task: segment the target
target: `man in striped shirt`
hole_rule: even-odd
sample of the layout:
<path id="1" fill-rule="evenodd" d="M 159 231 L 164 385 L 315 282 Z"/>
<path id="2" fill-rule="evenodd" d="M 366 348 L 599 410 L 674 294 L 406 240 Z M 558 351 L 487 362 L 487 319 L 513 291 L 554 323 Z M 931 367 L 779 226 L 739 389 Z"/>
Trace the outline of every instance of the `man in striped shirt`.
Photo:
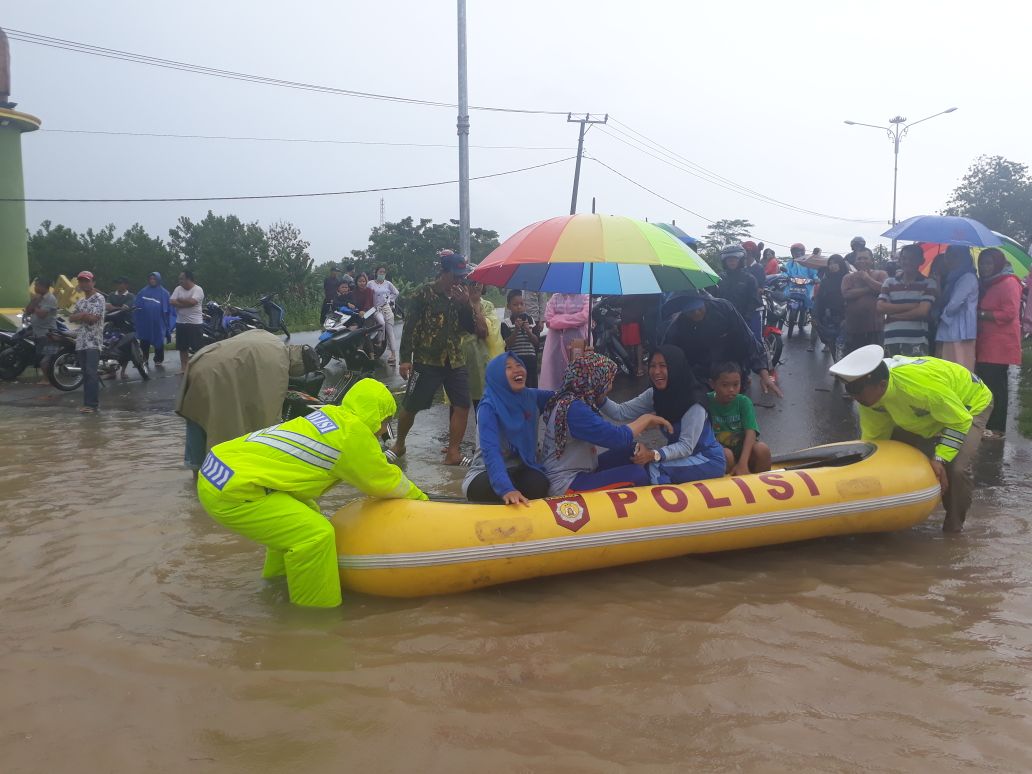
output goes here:
<path id="1" fill-rule="evenodd" d="M 877 313 L 885 315 L 884 346 L 886 356 L 921 356 L 929 354 L 929 316 L 937 294 L 937 284 L 934 279 L 924 277 L 919 270 L 925 258 L 922 250 L 918 244 L 909 244 L 901 249 L 899 257 L 901 271 L 898 277 L 890 277 L 884 281 L 877 303 Z"/>

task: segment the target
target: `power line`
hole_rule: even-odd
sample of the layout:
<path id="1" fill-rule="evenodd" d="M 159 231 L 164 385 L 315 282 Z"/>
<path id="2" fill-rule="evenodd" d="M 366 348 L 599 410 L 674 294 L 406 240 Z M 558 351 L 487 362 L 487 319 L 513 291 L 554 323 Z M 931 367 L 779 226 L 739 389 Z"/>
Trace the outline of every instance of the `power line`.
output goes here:
<path id="1" fill-rule="evenodd" d="M 259 84 L 358 98 L 441 108 L 458 108 L 455 103 L 362 91 L 276 78 L 210 67 L 94 45 L 5 27 L 9 39 L 41 46 L 155 67 Z M 567 115 L 567 111 L 542 110 L 470 105 L 470 109 L 483 111 L 535 115 Z"/>
<path id="2" fill-rule="evenodd" d="M 80 134 L 89 135 L 149 137 L 158 138 L 193 139 L 232 141 L 275 142 L 294 143 L 329 144 L 404 147 L 448 148 L 453 151 L 458 145 L 439 143 L 418 143 L 326 139 L 316 138 L 293 138 L 189 134 L 72 129 L 57 129 L 44 127 L 42 133 Z M 531 150 L 556 150 L 569 151 L 573 148 L 557 146 L 484 145 L 471 145 L 470 147 L 482 149 Z"/>
<path id="3" fill-rule="evenodd" d="M 881 223 L 882 219 L 866 219 L 842 217 L 808 209 L 767 195 L 729 179 L 698 164 L 653 140 L 616 119 L 611 120 L 628 131 L 623 131 L 614 125 L 608 128 L 624 136 L 618 137 L 607 130 L 601 130 L 611 138 L 706 182 L 750 198 L 800 213 L 832 220 L 868 224 Z M 664 158 L 657 157 L 655 153 L 661 154 Z"/>
<path id="4" fill-rule="evenodd" d="M 225 201 L 283 199 L 326 197 L 378 192 L 407 190 L 442 186 L 458 183 L 457 179 L 425 183 L 340 191 L 285 194 L 223 196 L 193 197 L 114 198 L 0 198 L 0 202 L 92 203 L 135 203 Z M 482 180 L 520 173 L 560 164 L 575 159 L 572 156 L 522 168 L 471 177 L 470 180 Z"/>
<path id="5" fill-rule="evenodd" d="M 639 188 L 664 201 L 710 224 L 718 222 L 701 214 L 679 203 L 674 201 L 639 182 L 629 177 L 596 157 L 585 155 L 585 158 L 589 158 L 619 177 Z M 752 238 L 770 245 L 774 245 L 782 247 L 788 247 L 788 245 L 761 238 L 750 234 Z"/>

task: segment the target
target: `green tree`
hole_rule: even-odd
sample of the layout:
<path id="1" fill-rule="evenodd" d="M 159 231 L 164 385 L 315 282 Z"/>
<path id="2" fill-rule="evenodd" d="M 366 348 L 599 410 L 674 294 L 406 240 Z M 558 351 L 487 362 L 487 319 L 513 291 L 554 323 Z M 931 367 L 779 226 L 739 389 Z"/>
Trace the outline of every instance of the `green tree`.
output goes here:
<path id="1" fill-rule="evenodd" d="M 195 223 L 185 216 L 180 218 L 175 228 L 169 230 L 170 248 L 182 267 L 192 270 L 209 297 L 223 296 L 232 292 L 236 298 L 250 298 L 261 293 L 279 290 L 274 284 L 276 274 L 271 268 L 269 240 L 264 230 L 256 223 L 244 223 L 236 215 L 216 216 L 210 210 L 204 219 Z"/>
<path id="2" fill-rule="evenodd" d="M 739 243 L 748 238 L 750 230 L 755 227 L 748 219 L 721 219 L 707 226 L 707 233 L 701 240 L 700 255 L 715 269 L 721 269 L 719 257 L 720 249 L 728 244 Z"/>
<path id="3" fill-rule="evenodd" d="M 282 287 L 289 296 L 296 298 L 304 298 L 309 294 L 313 275 L 313 260 L 308 251 L 310 243 L 302 238 L 299 228 L 290 223 L 278 222 L 271 225 L 267 231 L 270 264 L 269 269 L 276 282 L 276 287 Z"/>
<path id="4" fill-rule="evenodd" d="M 453 220 L 446 223 L 433 223 L 432 219 L 422 218 L 417 222 L 410 216 L 397 222 L 390 222 L 373 229 L 370 235 L 368 249 L 352 251 L 352 255 L 363 271 L 371 268 L 370 264 L 382 262 L 392 267 L 394 276 L 409 282 L 420 282 L 431 276 L 437 251 L 446 248 L 458 250 L 459 233 L 458 222 Z M 474 227 L 471 231 L 471 254 L 469 258 L 474 264 L 480 261 L 499 245 L 497 232 Z"/>
<path id="5" fill-rule="evenodd" d="M 1005 234 L 1026 246 L 1032 239 L 1032 178 L 1026 165 L 1008 160 L 1000 156 L 980 156 L 971 166 L 959 185 L 952 193 L 942 214 L 969 217 L 979 221 L 993 230 Z"/>
<path id="6" fill-rule="evenodd" d="M 60 275 L 73 276 L 79 271 L 86 269 L 93 270 L 92 258 L 88 249 L 75 231 L 62 225 L 53 226 L 51 220 L 44 220 L 35 233 L 29 235 L 27 239 L 30 274 L 53 280 Z"/>

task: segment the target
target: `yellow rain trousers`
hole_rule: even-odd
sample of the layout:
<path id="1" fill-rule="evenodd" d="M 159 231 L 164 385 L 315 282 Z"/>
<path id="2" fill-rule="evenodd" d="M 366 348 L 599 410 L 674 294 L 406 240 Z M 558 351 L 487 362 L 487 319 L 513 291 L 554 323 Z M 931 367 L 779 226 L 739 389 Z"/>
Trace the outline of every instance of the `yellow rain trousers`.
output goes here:
<path id="1" fill-rule="evenodd" d="M 197 490 L 200 502 L 213 519 L 224 526 L 268 547 L 263 577 L 286 575 L 291 602 L 304 606 L 333 607 L 342 603 L 333 527 L 319 511 L 314 500 L 339 481 L 346 481 L 368 495 L 383 498 L 428 499 L 425 495 L 385 458 L 375 435 L 383 422 L 396 411 L 394 398 L 382 383 L 364 378 L 347 393 L 340 406 L 326 406 L 316 412 L 214 446 L 201 467 Z"/>

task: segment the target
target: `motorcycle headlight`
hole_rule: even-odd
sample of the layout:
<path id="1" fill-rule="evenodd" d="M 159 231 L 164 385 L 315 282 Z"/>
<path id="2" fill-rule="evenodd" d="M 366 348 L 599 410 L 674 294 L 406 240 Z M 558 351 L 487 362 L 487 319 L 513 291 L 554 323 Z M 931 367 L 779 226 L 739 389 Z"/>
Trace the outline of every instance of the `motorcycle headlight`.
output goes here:
<path id="1" fill-rule="evenodd" d="M 324 322 L 322 326 L 324 330 L 330 330 L 336 325 L 336 321 L 332 318 L 327 318 Z"/>

